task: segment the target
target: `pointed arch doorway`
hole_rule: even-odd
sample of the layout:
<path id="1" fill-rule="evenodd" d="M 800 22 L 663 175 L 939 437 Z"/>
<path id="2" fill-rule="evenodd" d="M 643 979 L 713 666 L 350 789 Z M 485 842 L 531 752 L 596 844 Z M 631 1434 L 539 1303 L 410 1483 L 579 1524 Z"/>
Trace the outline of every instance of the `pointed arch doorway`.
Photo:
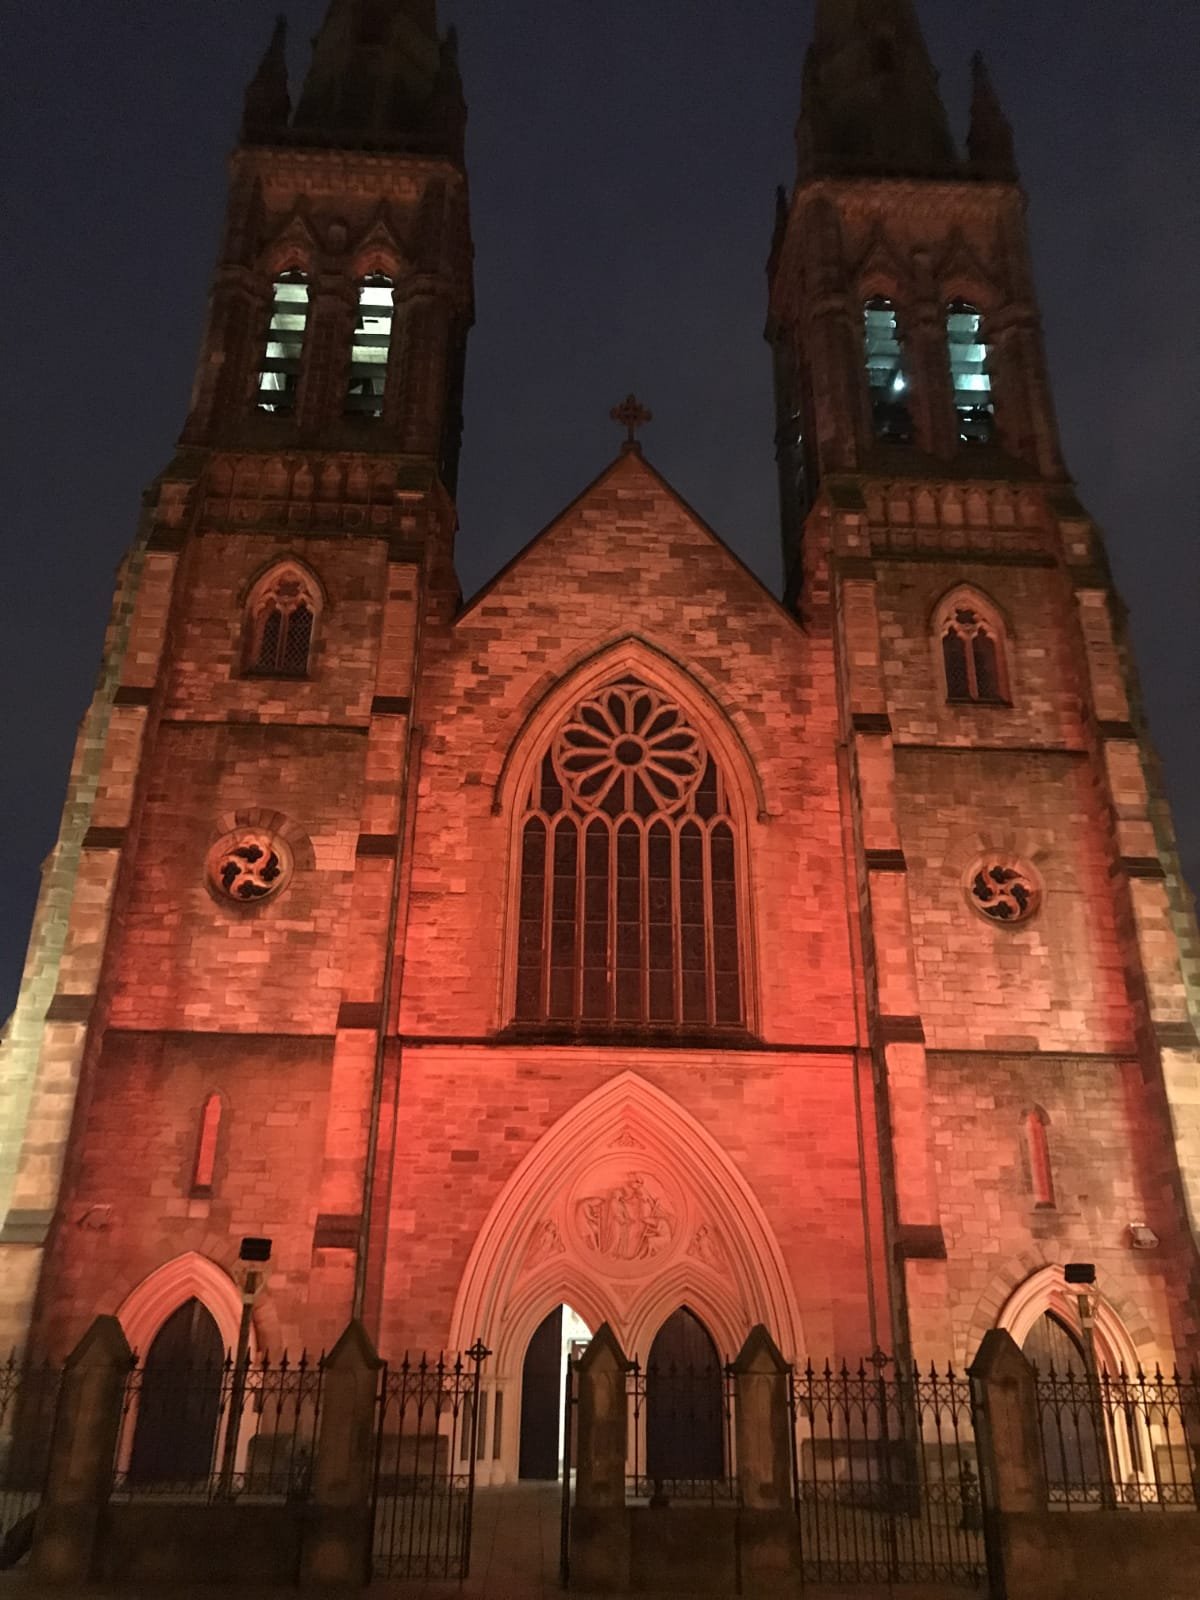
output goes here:
<path id="1" fill-rule="evenodd" d="M 128 1470 L 130 1483 L 188 1486 L 207 1479 L 214 1467 L 223 1377 L 224 1348 L 216 1320 L 199 1300 L 193 1297 L 180 1306 L 163 1324 L 146 1353 L 138 1399 L 138 1412 Z"/>
<path id="2" fill-rule="evenodd" d="M 656 1484 L 701 1483 L 721 1479 L 725 1474 L 724 1386 L 722 1366 L 714 1343 L 704 1324 L 685 1305 L 676 1310 L 661 1327 L 653 1342 L 646 1368 L 646 1475 Z"/>
<path id="3" fill-rule="evenodd" d="M 526 1351 L 522 1371 L 519 1474 L 522 1480 L 557 1481 L 570 1465 L 564 1459 L 564 1401 L 567 1361 L 578 1357 L 591 1339 L 592 1331 L 570 1305 L 559 1304 L 543 1320 L 533 1334 Z"/>

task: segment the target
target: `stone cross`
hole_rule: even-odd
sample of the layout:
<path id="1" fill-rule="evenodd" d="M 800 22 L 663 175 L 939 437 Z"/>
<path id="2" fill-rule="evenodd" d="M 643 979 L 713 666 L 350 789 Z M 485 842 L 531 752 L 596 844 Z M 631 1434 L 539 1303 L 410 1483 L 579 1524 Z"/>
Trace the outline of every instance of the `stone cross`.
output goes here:
<path id="1" fill-rule="evenodd" d="M 627 429 L 627 437 L 622 447 L 624 452 L 634 451 L 640 448 L 637 436 L 638 430 L 653 420 L 653 413 L 641 404 L 632 392 L 621 404 L 613 408 L 610 414 L 612 420 Z"/>

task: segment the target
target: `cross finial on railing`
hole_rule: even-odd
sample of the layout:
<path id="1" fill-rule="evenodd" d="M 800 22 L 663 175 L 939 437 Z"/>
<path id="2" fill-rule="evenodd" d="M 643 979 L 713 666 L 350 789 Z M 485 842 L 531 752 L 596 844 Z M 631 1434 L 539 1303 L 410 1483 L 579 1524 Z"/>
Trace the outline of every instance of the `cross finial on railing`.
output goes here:
<path id="1" fill-rule="evenodd" d="M 640 444 L 637 437 L 638 430 L 653 421 L 653 413 L 639 402 L 635 394 L 630 393 L 621 404 L 613 408 L 610 414 L 612 420 L 627 429 L 627 437 L 622 446 L 623 453 L 640 451 Z"/>

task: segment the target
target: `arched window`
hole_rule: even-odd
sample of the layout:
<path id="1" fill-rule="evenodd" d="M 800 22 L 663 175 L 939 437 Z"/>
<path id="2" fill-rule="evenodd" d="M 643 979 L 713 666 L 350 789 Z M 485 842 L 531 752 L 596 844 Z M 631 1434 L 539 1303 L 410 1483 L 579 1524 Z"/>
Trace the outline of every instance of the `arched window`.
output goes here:
<path id="1" fill-rule="evenodd" d="M 726 785 L 715 761 L 680 705 L 634 677 L 625 677 L 578 703 L 558 728 L 527 795 L 522 827 L 515 1015 L 517 1021 L 622 1025 L 737 1025 L 744 1020 L 738 918 L 737 850 Z"/>
<path id="2" fill-rule="evenodd" d="M 908 402 L 909 380 L 900 343 L 896 308 L 892 300 L 877 296 L 867 301 L 864 308 L 865 359 L 874 430 L 877 437 L 899 443 L 912 442 L 913 424 Z"/>
<path id="3" fill-rule="evenodd" d="M 221 1097 L 214 1093 L 207 1098 L 201 1114 L 200 1126 L 190 1192 L 193 1198 L 202 1199 L 212 1196 L 216 1156 L 222 1111 Z"/>
<path id="4" fill-rule="evenodd" d="M 956 597 L 939 612 L 939 628 L 947 699 L 952 703 L 1009 704 L 1007 669 L 1003 631 L 997 616 L 973 595 L 965 594 Z"/>
<path id="5" fill-rule="evenodd" d="M 308 674 L 315 622 L 319 607 L 315 586 L 299 568 L 290 565 L 274 569 L 256 588 L 248 606 L 246 663 L 248 671 L 269 676 L 302 678 Z"/>
<path id="6" fill-rule="evenodd" d="M 382 415 L 393 326 L 394 285 L 389 277 L 374 274 L 364 280 L 359 286 L 357 319 L 351 355 L 350 373 L 345 405 L 346 413 L 375 417 Z"/>
<path id="7" fill-rule="evenodd" d="M 955 300 L 947 308 L 947 342 L 959 437 L 963 443 L 991 443 L 995 433 L 995 417 L 991 378 L 987 367 L 988 347 L 982 336 L 982 317 L 978 308 L 962 300 Z"/>
<path id="8" fill-rule="evenodd" d="M 1050 1120 L 1043 1109 L 1035 1106 L 1024 1114 L 1023 1125 L 1031 1188 L 1035 1206 L 1042 1209 L 1054 1209 L 1056 1202 L 1047 1130 Z"/>
<path id="9" fill-rule="evenodd" d="M 277 414 L 288 414 L 295 410 L 309 310 L 309 286 L 303 274 L 290 271 L 276 280 L 273 289 L 272 311 L 259 378 L 257 403 L 260 409 Z"/>

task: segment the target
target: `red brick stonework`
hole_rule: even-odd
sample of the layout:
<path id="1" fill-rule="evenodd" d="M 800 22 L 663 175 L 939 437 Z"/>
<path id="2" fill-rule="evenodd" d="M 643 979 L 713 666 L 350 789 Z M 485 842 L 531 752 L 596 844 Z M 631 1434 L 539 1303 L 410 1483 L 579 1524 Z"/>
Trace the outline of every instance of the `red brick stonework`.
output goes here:
<path id="1" fill-rule="evenodd" d="M 848 139 L 832 58 L 870 41 L 818 32 L 795 189 L 780 217 L 771 266 L 769 337 L 777 360 L 787 596 L 776 601 L 632 444 L 475 599 L 462 603 L 452 563 L 463 358 L 474 305 L 460 97 L 453 47 L 404 6 L 376 64 L 406 86 L 369 127 L 330 121 L 344 33 L 327 27 L 295 115 L 255 79 L 193 404 L 177 455 L 154 484 L 117 592 L 98 695 L 84 725 L 2 1072 L 4 1336 L 63 1355 L 101 1312 L 145 1343 L 192 1296 L 227 1330 L 236 1324 L 235 1262 L 245 1234 L 274 1240 L 268 1291 L 254 1311 L 256 1348 L 327 1347 L 356 1313 L 384 1352 L 489 1343 L 490 1479 L 517 1472 L 522 1366 L 532 1332 L 562 1302 L 642 1360 L 671 1312 L 688 1306 L 728 1357 L 764 1322 L 788 1359 L 885 1351 L 966 1363 L 989 1328 L 1073 1314 L 1058 1268 L 1094 1261 L 1111 1358 L 1172 1362 L 1200 1354 L 1194 1223 L 1200 1203 L 1200 1054 L 1194 1029 L 1195 930 L 1127 668 L 1128 650 L 1099 535 L 1076 499 L 1060 457 L 1016 177 L 999 110 L 978 105 L 969 162 L 944 145 L 924 77 L 903 151 Z M 607 811 L 572 786 L 564 730 L 620 685 L 669 707 L 682 800 Z M 394 315 L 378 417 L 346 405 L 362 281 L 394 283 Z M 993 412 L 965 439 L 947 355 L 947 309 L 965 300 L 978 311 Z M 310 297 L 294 387 L 262 389 L 278 342 L 276 284 L 301 273 Z M 905 381 L 885 404 L 867 383 L 864 304 L 893 307 Z M 289 656 L 260 609 L 275 580 L 308 608 Z M 994 651 L 959 681 L 944 636 L 956 626 Z M 641 772 L 642 744 L 629 737 L 613 759 Z M 999 914 L 988 884 L 1023 885 Z"/>

